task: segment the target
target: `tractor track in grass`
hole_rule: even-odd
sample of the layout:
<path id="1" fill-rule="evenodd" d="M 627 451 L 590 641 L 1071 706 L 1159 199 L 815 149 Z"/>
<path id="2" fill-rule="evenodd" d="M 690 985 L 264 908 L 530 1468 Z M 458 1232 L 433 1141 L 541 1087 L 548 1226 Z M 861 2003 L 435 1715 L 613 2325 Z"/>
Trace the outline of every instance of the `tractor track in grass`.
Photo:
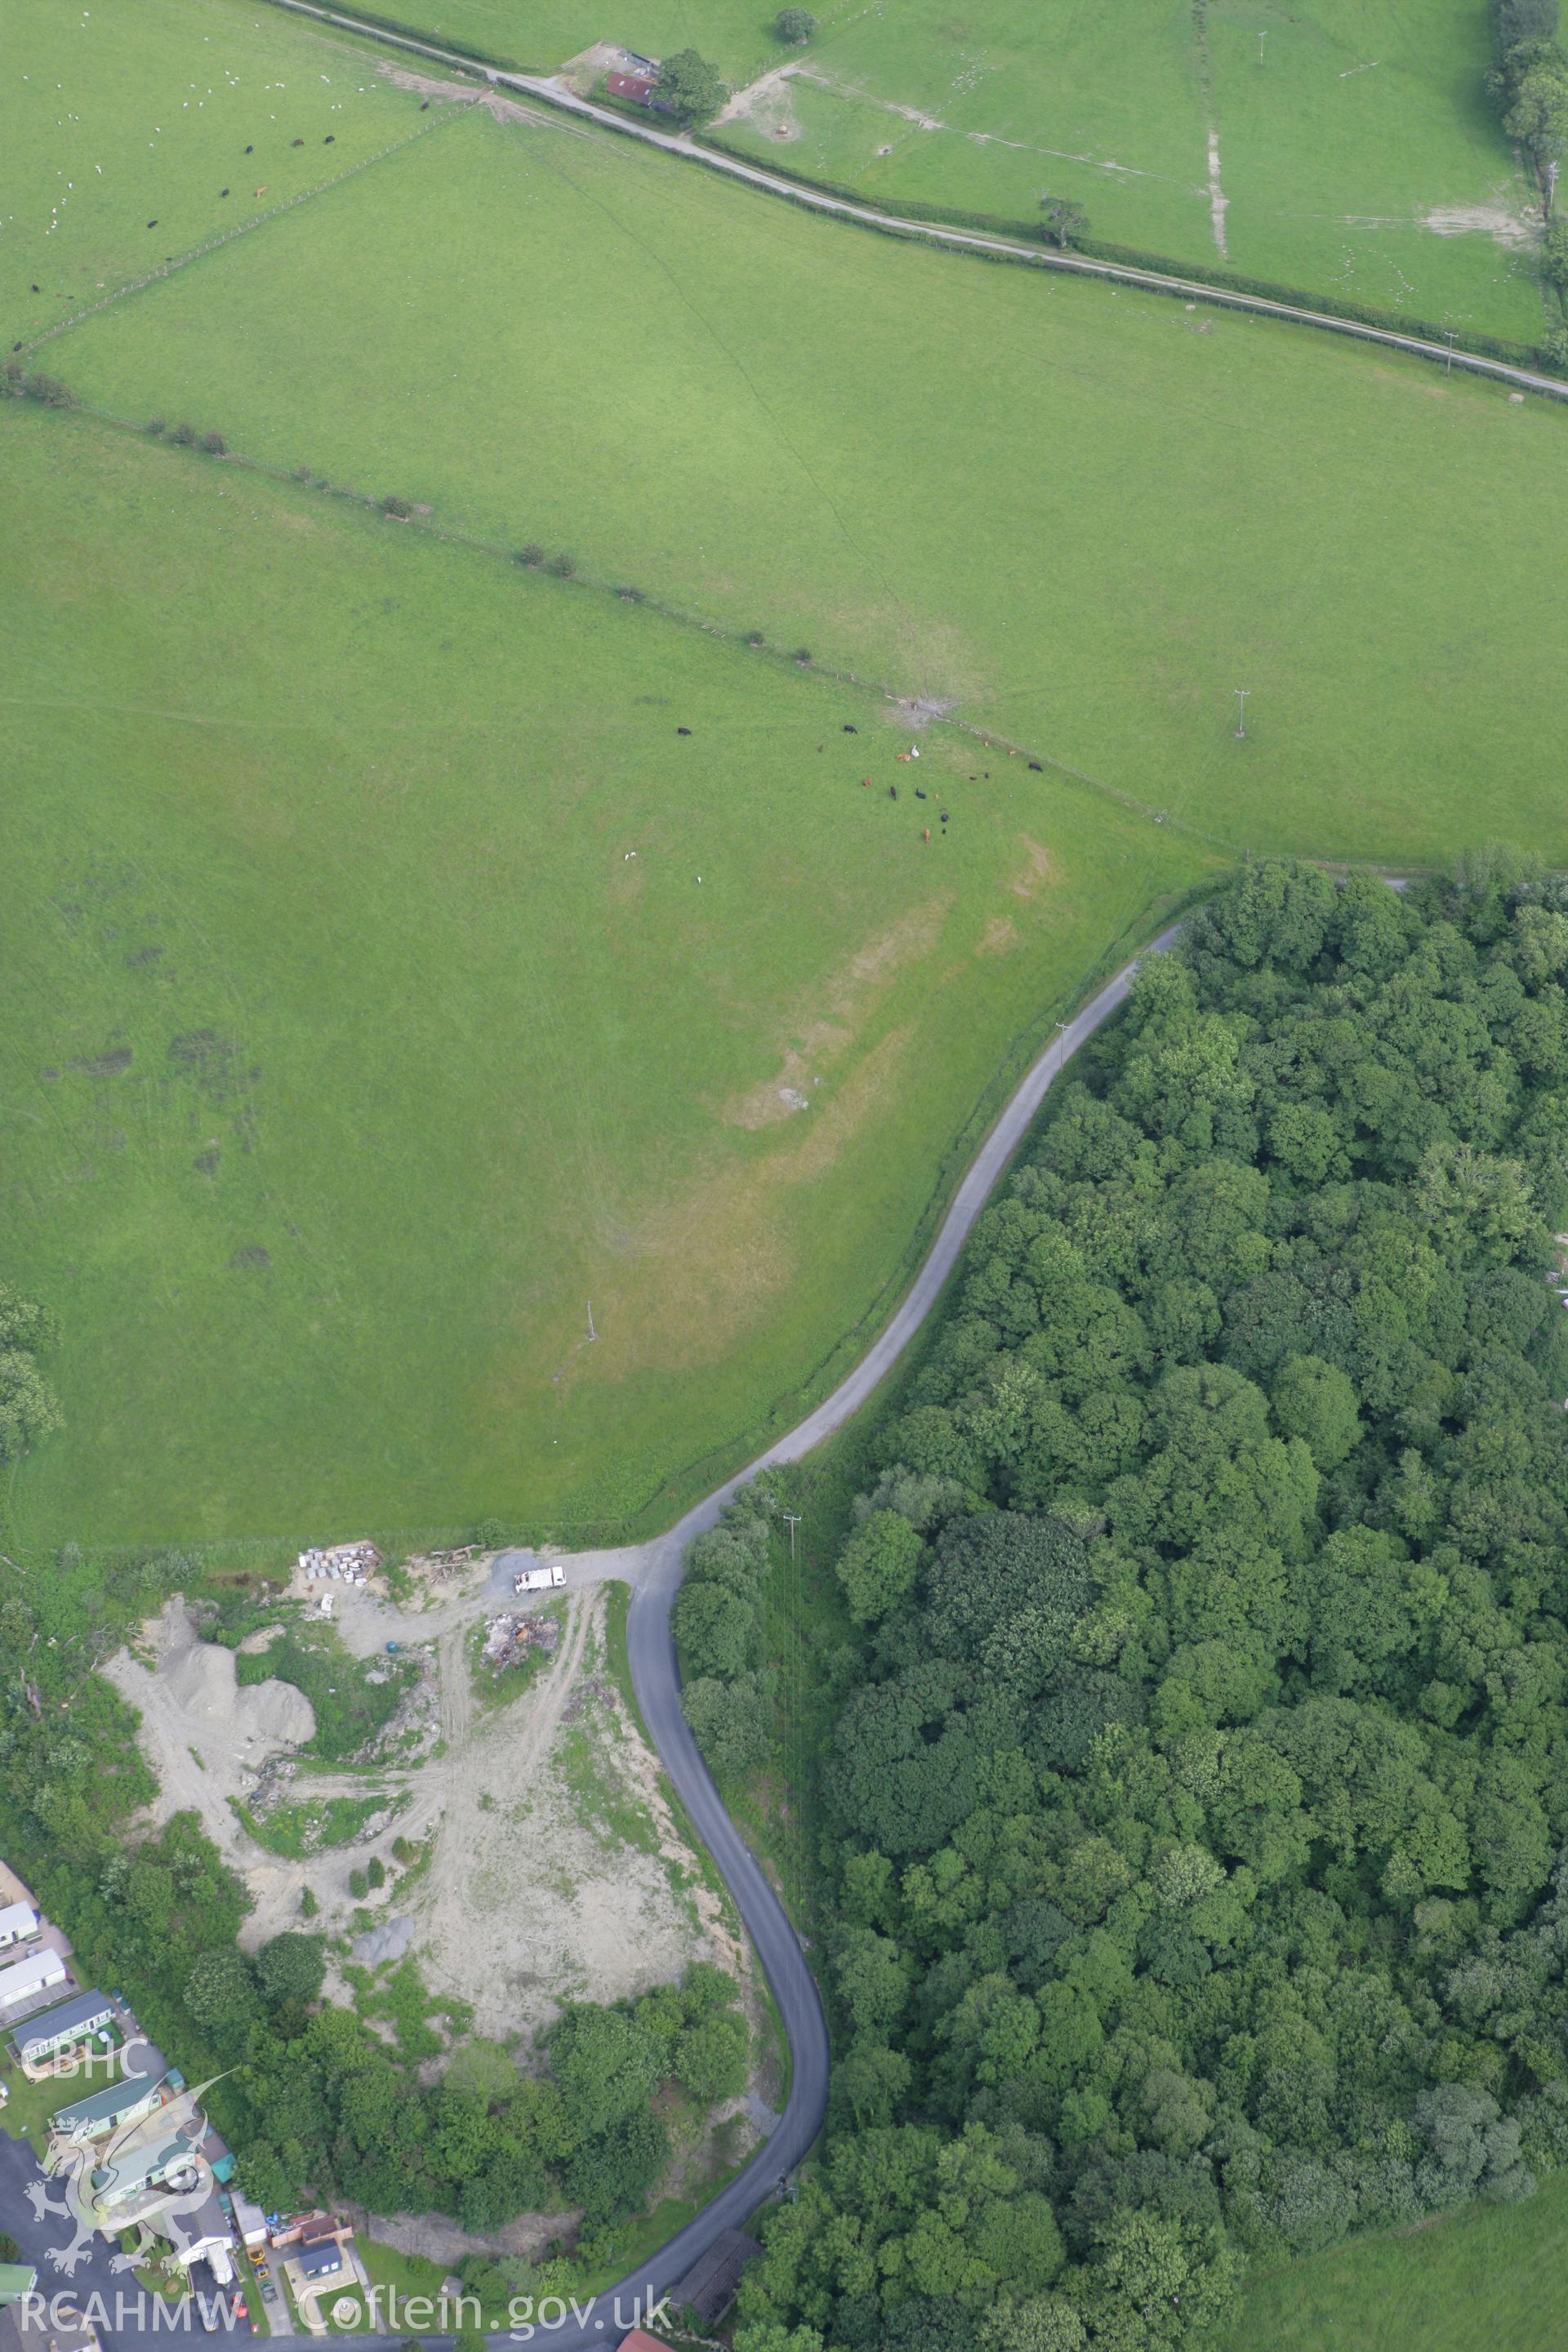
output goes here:
<path id="1" fill-rule="evenodd" d="M 306 0 L 269 0 L 269 4 L 437 63 L 489 88 L 520 91 L 532 100 L 815 212 L 892 236 L 1068 276 L 1099 280 L 1307 327 L 1411 354 L 1450 370 L 1456 368 L 1567 403 L 1568 381 L 1442 341 L 1373 325 L 1329 312 L 1143 267 L 1110 262 L 1068 251 L 1050 250 L 1004 236 L 924 222 L 838 196 L 700 144 L 688 134 L 663 131 L 579 97 L 554 79 L 495 67 L 412 35 Z"/>

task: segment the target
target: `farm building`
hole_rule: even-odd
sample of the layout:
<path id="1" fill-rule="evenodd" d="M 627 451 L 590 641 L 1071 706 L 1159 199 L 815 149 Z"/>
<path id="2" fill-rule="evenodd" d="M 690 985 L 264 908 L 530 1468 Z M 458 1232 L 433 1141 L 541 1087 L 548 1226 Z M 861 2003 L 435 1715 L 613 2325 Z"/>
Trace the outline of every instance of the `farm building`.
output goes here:
<path id="1" fill-rule="evenodd" d="M 316 2209 L 307 2213 L 300 2213 L 276 2222 L 270 2231 L 271 2245 L 278 2250 L 307 2242 L 314 2243 L 319 2238 L 348 2225 L 335 2223 L 324 2209 Z"/>
<path id="2" fill-rule="evenodd" d="M 168 2102 L 173 2087 L 169 2076 L 154 2079 L 127 2079 L 110 2084 L 89 2096 L 58 2111 L 50 2122 L 50 2132 L 69 2147 L 85 2145 L 142 2117 Z"/>
<path id="3" fill-rule="evenodd" d="M 761 2252 L 760 2242 L 738 2230 L 724 2231 L 671 2292 L 670 2300 L 677 2308 L 689 2308 L 705 2329 L 713 2327 L 733 2302 L 742 2273 L 749 2262 Z"/>
<path id="4" fill-rule="evenodd" d="M 37 1935 L 42 1924 L 39 1915 L 33 1906 L 26 1902 L 16 1902 L 0 1908 L 0 1951 Z"/>
<path id="5" fill-rule="evenodd" d="M 605 87 L 608 94 L 624 101 L 647 106 L 651 106 L 657 79 L 645 74 L 612 72 L 605 77 Z"/>
<path id="6" fill-rule="evenodd" d="M 16 2032 L 12 2045 L 15 2054 L 25 2066 L 36 2069 L 56 2053 L 110 2024 L 113 2015 L 112 2005 L 100 1991 L 84 1992 L 29 2021 Z"/>
<path id="7" fill-rule="evenodd" d="M 51 1949 L 34 1954 L 0 1970 L 0 2018 L 21 2008 L 49 1988 L 68 1981 L 68 1970 L 58 1953 Z"/>

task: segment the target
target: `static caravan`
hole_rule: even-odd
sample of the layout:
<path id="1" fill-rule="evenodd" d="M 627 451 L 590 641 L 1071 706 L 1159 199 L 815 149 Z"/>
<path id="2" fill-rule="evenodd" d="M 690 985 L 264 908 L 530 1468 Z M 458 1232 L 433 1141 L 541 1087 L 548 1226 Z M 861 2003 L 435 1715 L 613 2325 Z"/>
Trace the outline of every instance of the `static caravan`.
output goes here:
<path id="1" fill-rule="evenodd" d="M 5 1950 L 31 1938 L 38 1933 L 42 1923 L 38 1913 L 31 1904 L 19 1901 L 0 1908 L 0 1950 Z"/>
<path id="2" fill-rule="evenodd" d="M 50 1949 L 36 1953 L 0 1970 L 0 2019 L 24 2008 L 42 1992 L 68 1980 L 68 1971 L 59 1954 Z"/>
<path id="3" fill-rule="evenodd" d="M 50 2133 L 69 2146 L 80 2146 L 107 2136 L 166 2104 L 172 2094 L 167 2078 L 131 2078 L 120 2080 L 83 2099 L 57 2111 L 49 2124 Z"/>
<path id="4" fill-rule="evenodd" d="M 31 2019 L 17 2029 L 11 2046 L 23 2065 L 36 2070 L 53 2055 L 108 2026 L 113 2021 L 113 2005 L 98 1990 L 83 1993 Z"/>

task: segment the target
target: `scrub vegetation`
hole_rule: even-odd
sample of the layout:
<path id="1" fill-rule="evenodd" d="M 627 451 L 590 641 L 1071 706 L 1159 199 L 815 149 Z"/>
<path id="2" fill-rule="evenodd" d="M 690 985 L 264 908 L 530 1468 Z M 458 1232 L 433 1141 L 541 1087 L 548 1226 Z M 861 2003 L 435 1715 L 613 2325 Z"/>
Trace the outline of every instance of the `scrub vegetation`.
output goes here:
<path id="1" fill-rule="evenodd" d="M 378 2212 L 445 2212 L 486 2233 L 524 2211 L 584 2210 L 592 2234 L 638 2212 L 672 2155 L 665 2115 L 701 2117 L 745 2087 L 750 2042 L 732 1979 L 704 1962 L 633 2001 L 570 2003 L 535 2047 L 451 2046 L 469 2022 L 462 2002 L 427 1993 L 412 1959 L 381 1971 L 345 1970 L 356 2008 L 322 2003 L 326 1939 L 291 1929 L 268 1937 L 253 1955 L 236 1948 L 250 1898 L 190 1812 L 147 1834 L 143 1812 L 156 1788 L 136 1746 L 134 1716 L 93 1668 L 154 1593 L 186 1580 L 191 1564 L 176 1555 L 109 1570 L 88 1610 L 69 1563 L 59 1591 L 38 1576 L 9 1580 L 0 1601 L 0 1846 L 52 1917 L 68 1922 L 83 1979 L 124 1986 L 143 2025 L 195 2081 L 211 2075 L 214 2116 L 241 2153 L 239 2182 L 269 2210 L 288 2210 L 312 2197 L 347 2197 Z M 450 2059 L 435 2083 L 426 2062 Z M 369 2020 L 393 2029 L 390 2049 Z"/>
<path id="2" fill-rule="evenodd" d="M 1290 867 L 1255 868 L 1139 979 L 1125 1021 L 1099 1040 L 974 1240 L 952 1311 L 881 1428 L 839 1570 L 861 1643 L 823 1768 L 825 1966 L 838 2039 L 828 2147 L 802 2199 L 770 2222 L 737 2345 L 767 2352 L 800 2326 L 799 2347 L 1106 2345 L 1200 2342 L 1234 2322 L 1245 2273 L 1484 2200 L 1510 2205 L 1568 2161 L 1563 1938 L 1563 1445 L 1568 1360 L 1554 1235 L 1568 1210 L 1565 893 L 1538 869 L 1490 856 L 1408 897 Z"/>

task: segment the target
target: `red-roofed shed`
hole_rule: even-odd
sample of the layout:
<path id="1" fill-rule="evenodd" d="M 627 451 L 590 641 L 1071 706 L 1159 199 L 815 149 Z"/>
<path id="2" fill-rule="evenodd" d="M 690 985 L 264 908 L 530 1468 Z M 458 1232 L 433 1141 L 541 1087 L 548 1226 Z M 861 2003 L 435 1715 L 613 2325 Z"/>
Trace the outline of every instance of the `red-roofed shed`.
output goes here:
<path id="1" fill-rule="evenodd" d="M 646 106 L 650 103 L 655 83 L 647 77 L 615 72 L 606 75 L 605 87 L 610 96 Z"/>

